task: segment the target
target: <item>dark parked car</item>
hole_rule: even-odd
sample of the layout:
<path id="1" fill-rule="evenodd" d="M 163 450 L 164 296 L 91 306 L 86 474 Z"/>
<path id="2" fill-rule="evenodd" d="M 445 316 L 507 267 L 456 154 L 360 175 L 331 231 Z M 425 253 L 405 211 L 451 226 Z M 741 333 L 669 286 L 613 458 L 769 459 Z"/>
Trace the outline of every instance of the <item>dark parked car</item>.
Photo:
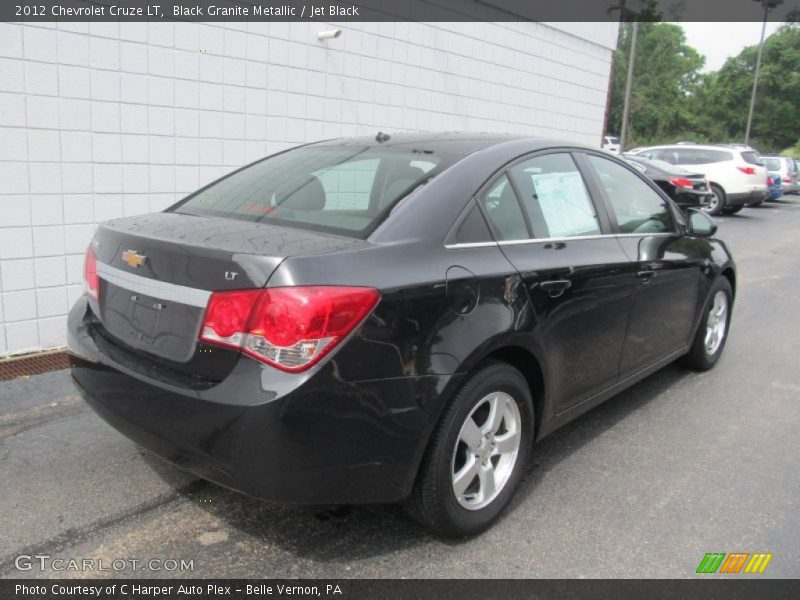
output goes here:
<path id="1" fill-rule="evenodd" d="M 623 156 L 635 168 L 652 180 L 684 211 L 690 208 L 702 209 L 708 205 L 713 195 L 703 174 L 695 173 L 661 160 L 655 159 L 649 159 L 643 156 L 628 154 Z"/>
<path id="2" fill-rule="evenodd" d="M 99 414 L 135 441 L 197 475 L 255 496 L 285 503 L 362 503 L 402 501 L 416 519 L 447 534 L 472 534 L 488 526 L 509 501 L 523 473 L 533 442 L 677 358 L 698 369 L 711 369 L 724 349 L 735 289 L 734 263 L 709 216 L 692 210 L 686 218 L 662 190 L 623 161 L 604 152 L 547 140 L 468 134 L 380 135 L 376 138 L 334 140 L 291 149 L 252 164 L 210 184 L 163 212 L 102 223 L 86 255 L 86 293 L 70 311 L 68 337 L 76 386 Z"/>

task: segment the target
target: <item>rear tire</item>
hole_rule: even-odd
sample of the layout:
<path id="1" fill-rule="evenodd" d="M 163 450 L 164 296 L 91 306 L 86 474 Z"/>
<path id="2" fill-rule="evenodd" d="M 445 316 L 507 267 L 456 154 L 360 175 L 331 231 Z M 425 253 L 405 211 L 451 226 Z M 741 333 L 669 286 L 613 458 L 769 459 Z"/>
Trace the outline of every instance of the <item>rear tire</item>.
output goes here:
<path id="1" fill-rule="evenodd" d="M 490 362 L 468 379 L 446 408 L 432 436 L 421 465 L 411 496 L 404 503 L 404 507 L 411 517 L 437 532 L 450 536 L 474 535 L 486 529 L 499 515 L 511 499 L 525 469 L 533 439 L 534 415 L 531 393 L 524 376 L 512 366 L 501 362 Z"/>
<path id="2" fill-rule="evenodd" d="M 710 184 L 710 189 L 712 193 L 712 197 L 710 198 L 708 203 L 702 210 L 711 215 L 717 215 L 721 214 L 726 205 L 726 196 L 724 190 L 715 183 Z"/>
<path id="3" fill-rule="evenodd" d="M 730 322 L 733 296 L 731 284 L 725 276 L 719 276 L 711 287 L 704 306 L 701 321 L 689 352 L 680 360 L 685 366 L 699 370 L 708 370 L 714 367 L 723 352 L 728 335 Z"/>

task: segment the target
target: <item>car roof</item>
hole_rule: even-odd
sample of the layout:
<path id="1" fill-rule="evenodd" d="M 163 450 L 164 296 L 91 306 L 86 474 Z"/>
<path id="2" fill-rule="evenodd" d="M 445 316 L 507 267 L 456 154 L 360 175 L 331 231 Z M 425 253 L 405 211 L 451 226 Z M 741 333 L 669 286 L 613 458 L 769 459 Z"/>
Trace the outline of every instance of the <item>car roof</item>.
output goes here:
<path id="1" fill-rule="evenodd" d="M 649 150 L 674 148 L 683 150 L 690 149 L 701 149 L 731 151 L 754 151 L 753 149 L 749 148 L 710 144 L 706 145 L 700 144 L 665 144 L 663 145 L 659 145 L 643 147 L 634 149 L 638 152 Z"/>
<path id="2" fill-rule="evenodd" d="M 479 132 L 457 132 L 416 132 L 388 133 L 388 139 L 378 140 L 382 133 L 376 131 L 376 135 L 329 139 L 312 144 L 316 146 L 342 146 L 395 147 L 399 148 L 424 146 L 419 149 L 427 149 L 452 152 L 465 155 L 484 149 L 508 143 L 524 143 L 532 151 L 554 147 L 564 147 L 594 149 L 587 145 L 564 140 L 514 134 Z"/>

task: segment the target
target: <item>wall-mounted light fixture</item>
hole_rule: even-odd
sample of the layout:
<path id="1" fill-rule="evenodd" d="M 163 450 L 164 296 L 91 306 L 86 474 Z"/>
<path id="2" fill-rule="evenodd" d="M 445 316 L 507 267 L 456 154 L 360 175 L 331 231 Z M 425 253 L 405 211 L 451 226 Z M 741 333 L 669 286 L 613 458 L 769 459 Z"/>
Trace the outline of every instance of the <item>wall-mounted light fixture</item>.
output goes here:
<path id="1" fill-rule="evenodd" d="M 334 30 L 329 30 L 318 32 L 317 36 L 320 41 L 337 38 L 341 36 L 342 33 L 342 29 L 332 29 Z"/>

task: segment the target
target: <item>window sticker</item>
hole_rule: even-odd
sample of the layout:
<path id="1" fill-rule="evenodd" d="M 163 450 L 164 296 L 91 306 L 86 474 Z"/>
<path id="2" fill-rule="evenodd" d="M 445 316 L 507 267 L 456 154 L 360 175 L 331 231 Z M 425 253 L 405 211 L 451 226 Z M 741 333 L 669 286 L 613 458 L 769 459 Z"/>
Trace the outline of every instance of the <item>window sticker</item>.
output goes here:
<path id="1" fill-rule="evenodd" d="M 586 191 L 582 177 L 578 172 L 538 174 L 532 176 L 535 193 L 549 230 L 550 237 L 568 237 L 598 231 L 598 224 L 593 208 Z"/>

